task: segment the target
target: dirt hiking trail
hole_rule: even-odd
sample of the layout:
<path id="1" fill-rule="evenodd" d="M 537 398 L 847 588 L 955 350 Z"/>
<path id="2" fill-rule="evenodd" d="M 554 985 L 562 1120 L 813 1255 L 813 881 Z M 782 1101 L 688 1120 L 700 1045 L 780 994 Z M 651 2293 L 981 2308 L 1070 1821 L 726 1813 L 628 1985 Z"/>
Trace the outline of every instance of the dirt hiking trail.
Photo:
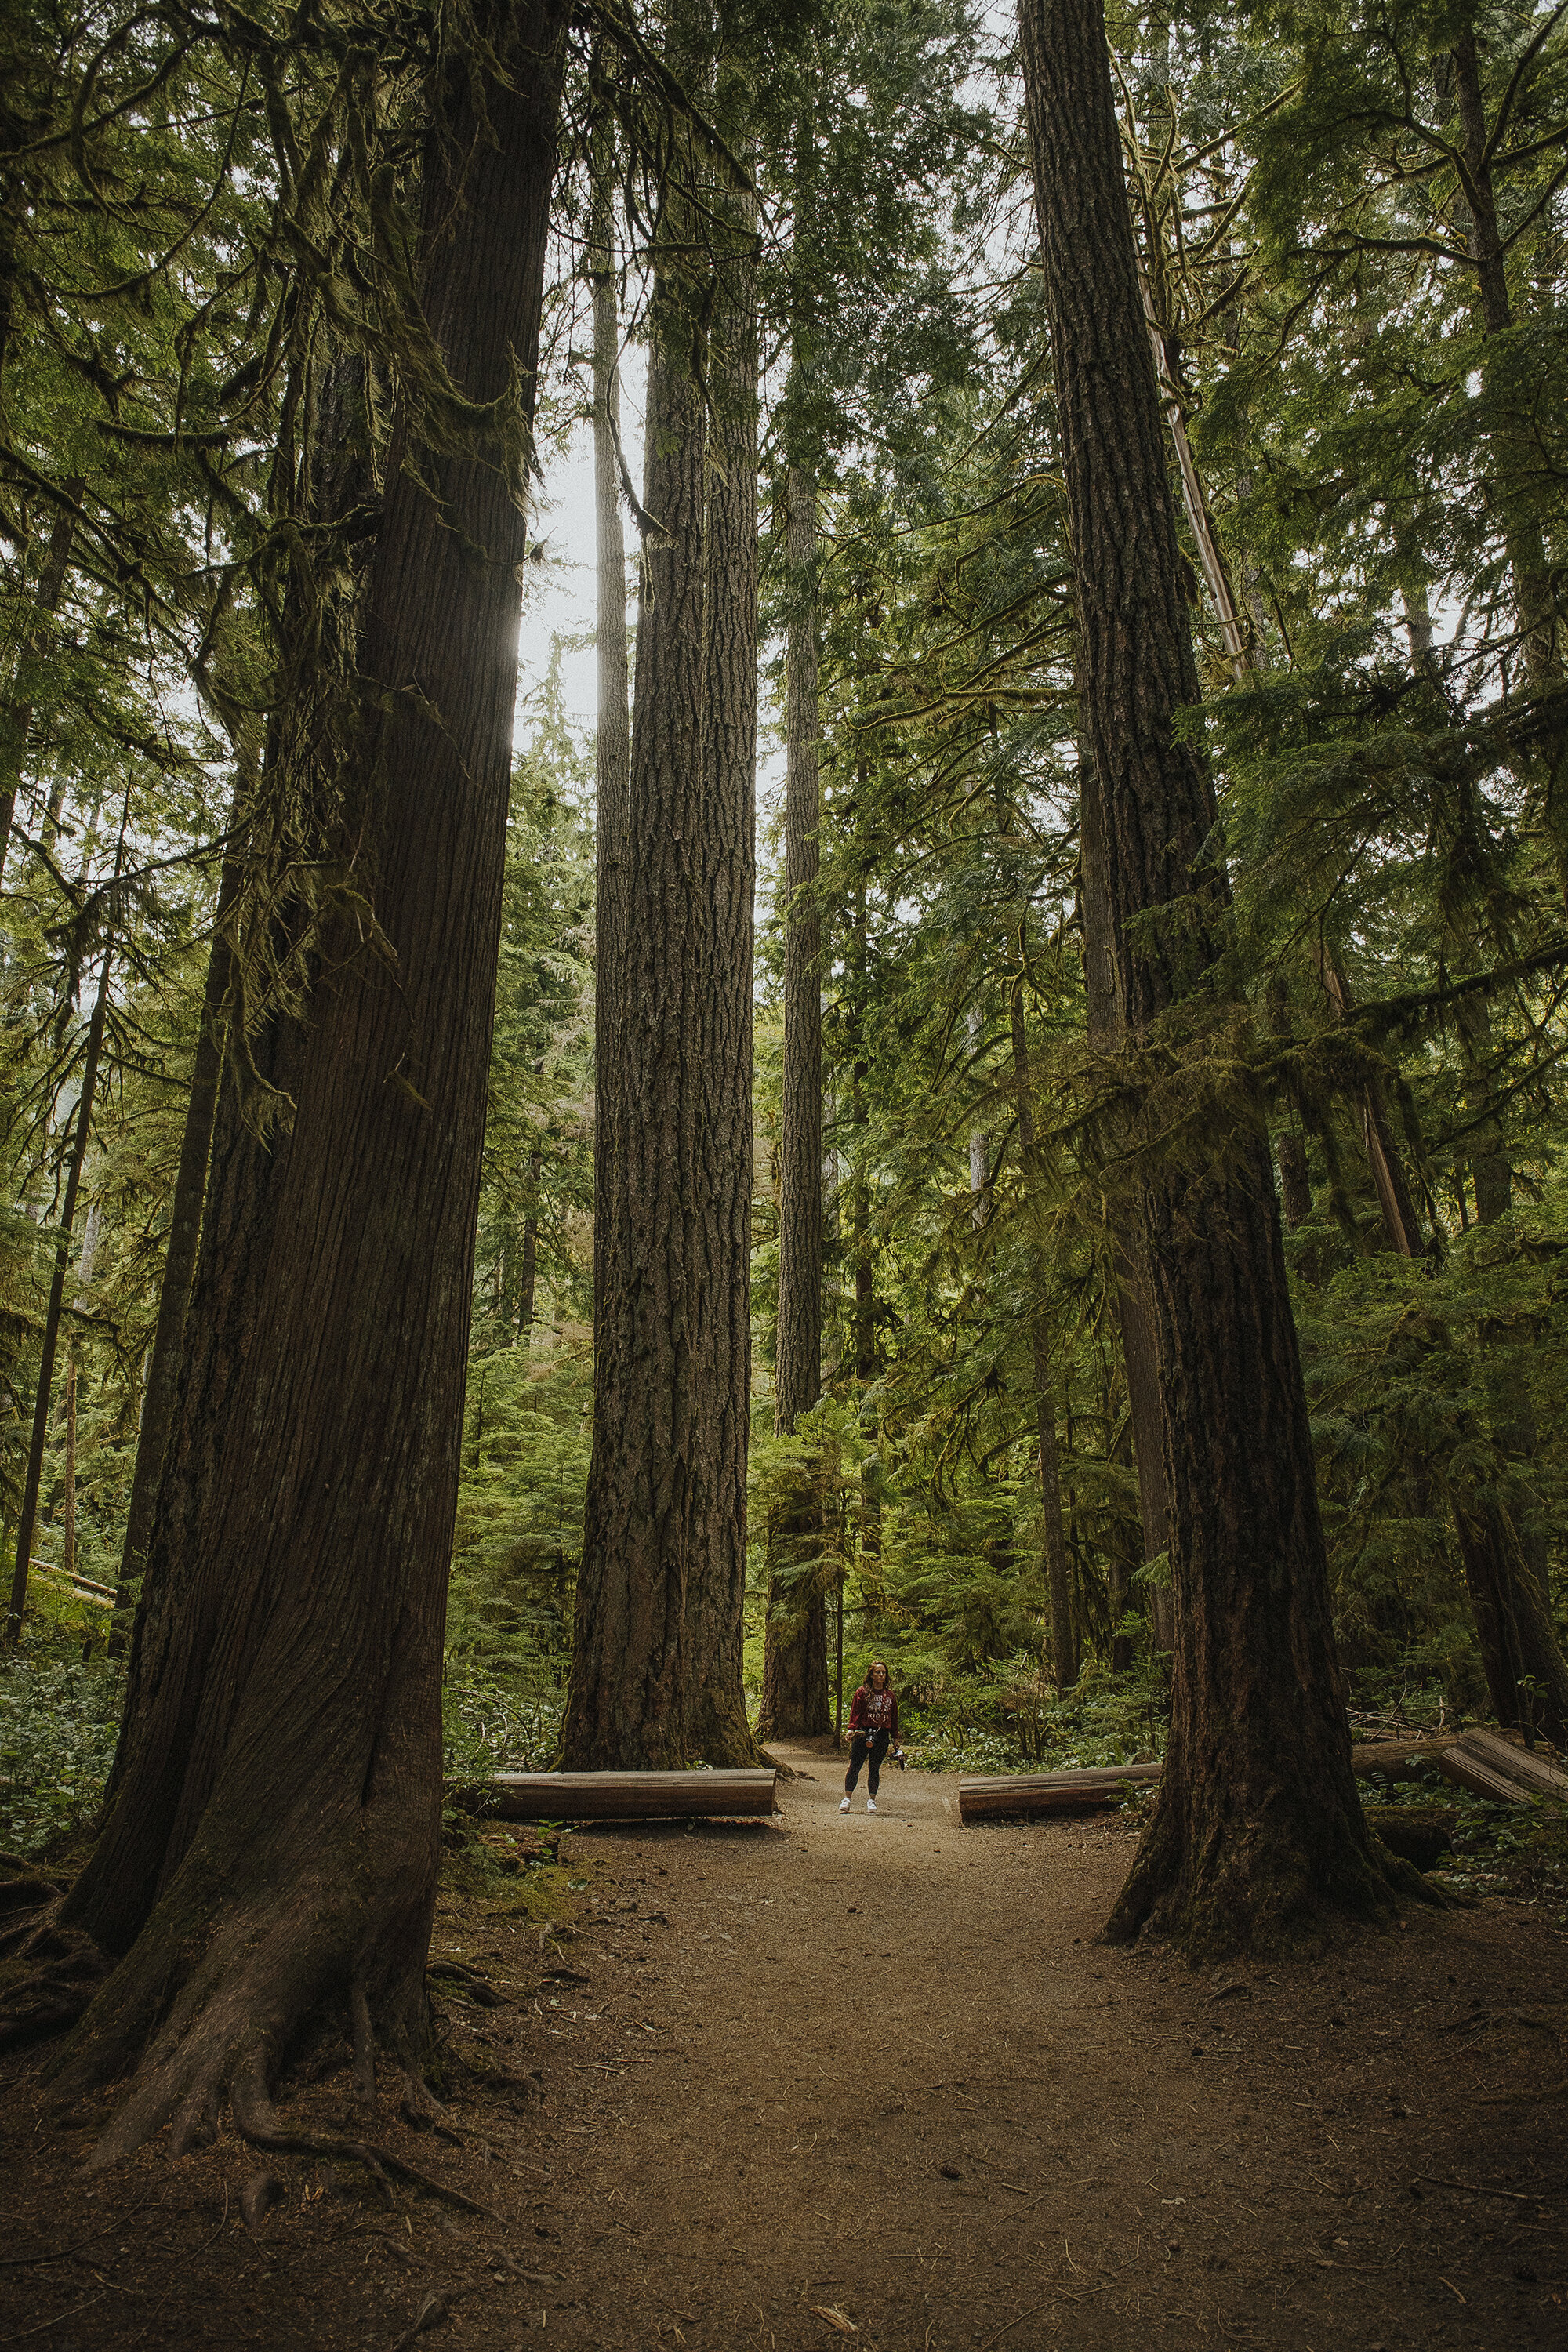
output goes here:
<path id="1" fill-rule="evenodd" d="M 374 2126 L 346 2123 L 348 2075 L 333 2070 L 289 2103 L 291 2128 L 370 2137 L 487 2210 L 469 2214 L 404 2184 L 387 2203 L 356 2166 L 312 2156 L 260 2158 L 230 2137 L 175 2165 L 159 2147 L 110 2175 L 81 2176 L 94 2115 L 49 2132 L 14 2065 L 4 2153 L 14 2225 L 0 2267 L 0 2341 L 75 2352 L 138 2346 L 609 2347 L 611 2352 L 1010 2352 L 1226 2345 L 1363 2352 L 1568 2345 L 1568 1939 L 1522 1903 L 1409 1916 L 1403 1933 L 1351 1936 L 1318 1962 L 1194 1976 L 1159 1947 L 1115 1952 L 1094 1942 L 1130 1858 L 1133 1830 L 1120 1820 L 960 1828 L 955 1779 L 888 1771 L 876 1816 L 838 1813 L 843 1762 L 827 1746 L 774 1751 L 795 1769 L 773 1822 L 574 1831 L 554 1881 L 576 1880 L 574 1925 L 513 1900 L 443 1900 L 436 1953 L 493 1979 L 506 2006 L 450 2005 L 453 2044 L 513 2082 L 459 2097 L 451 2115 L 461 2146 L 408 2127 L 387 2097 Z M 238 2217 L 244 2183 L 270 2170 L 279 2198 L 254 2235 Z"/>

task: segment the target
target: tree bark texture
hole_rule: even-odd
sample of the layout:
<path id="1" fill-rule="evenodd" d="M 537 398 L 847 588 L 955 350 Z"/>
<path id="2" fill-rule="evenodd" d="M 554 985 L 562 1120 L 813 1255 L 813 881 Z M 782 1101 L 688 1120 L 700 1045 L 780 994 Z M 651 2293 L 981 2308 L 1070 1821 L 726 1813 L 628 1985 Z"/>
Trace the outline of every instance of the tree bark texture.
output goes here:
<path id="1" fill-rule="evenodd" d="M 1079 1664 L 1064 1531 L 1048 1324 L 1044 1310 L 1046 1285 L 1044 1265 L 1037 1264 L 1033 1271 L 1030 1335 L 1036 1394 L 1046 1577 L 1051 1628 L 1053 1673 L 1058 1693 L 1064 1692 L 1078 1680 Z M 1014 1085 L 1021 1157 L 1026 1187 L 1035 1193 L 1042 1181 L 1037 1160 L 1029 1053 L 1024 1000 L 1024 976 L 1021 969 L 1010 985 L 1010 1014 Z"/>
<path id="2" fill-rule="evenodd" d="M 1163 1423 L 1148 1269 L 1142 1226 L 1120 1197 L 1111 1203 L 1109 1242 L 1139 1496 L 1144 1566 L 1166 1554 L 1170 1545 L 1169 1500 L 1165 1476 Z M 1110 1055 L 1126 1042 L 1107 882 L 1102 802 L 1091 778 L 1092 759 L 1080 730 L 1079 768 L 1080 782 L 1080 903 L 1088 1040 L 1093 1049 Z M 1167 1653 L 1173 1642 L 1173 1607 L 1167 1586 L 1145 1585 L 1145 1607 L 1154 1645 Z"/>
<path id="3" fill-rule="evenodd" d="M 599 1228 L 611 1197 L 609 1173 L 618 1154 L 614 1134 L 621 1020 L 616 990 L 623 983 L 630 776 L 630 737 L 625 542 L 620 511 L 619 434 L 620 414 L 619 338 L 612 221 L 612 131 L 602 122 L 595 131 L 588 262 L 593 289 L 594 345 L 594 434 L 596 534 L 595 916 L 595 1298 L 608 1244 Z"/>
<path id="4" fill-rule="evenodd" d="M 169 1232 L 158 1312 L 143 1396 L 142 1411 L 110 1644 L 114 1653 L 123 1647 L 129 1610 L 146 1562 L 164 1459 L 174 1421 L 187 1307 L 195 1276 L 223 1060 L 222 1014 L 228 986 L 230 954 L 223 928 L 235 896 L 238 874 L 233 862 L 226 862 L 220 885 L 178 1167 L 171 1202 Z"/>
<path id="5" fill-rule="evenodd" d="M 307 2021 L 353 2013 L 412 2063 L 424 2034 L 423 1974 L 435 1894 L 441 1796 L 439 1661 L 458 1459 L 474 1233 L 500 925 L 524 520 L 515 497 L 517 443 L 458 453 L 424 445 L 405 412 L 395 421 L 366 605 L 363 669 L 376 685 L 363 746 L 376 915 L 396 961 L 395 973 L 331 937 L 305 1027 L 292 1027 L 296 1107 L 291 1133 L 258 1180 L 255 1144 L 227 1109 L 214 1149 L 211 1275 L 227 1210 L 266 1209 L 258 1232 L 245 1219 L 227 1298 L 192 1297 L 215 1318 L 186 1367 L 186 1395 L 228 1339 L 223 1428 L 206 1436 L 205 1520 L 160 1579 L 161 1508 L 110 1822 L 69 1914 L 123 1958 L 60 2054 L 55 2073 L 67 2095 L 137 2066 L 137 2083 L 97 2152 L 107 2162 L 174 2117 L 177 2147 L 205 2129 L 226 2091 L 242 2128 L 267 2135 L 271 2077 Z M 422 286 L 426 313 L 453 380 L 473 404 L 500 401 L 520 379 L 530 423 L 561 82 L 561 17 L 553 0 L 537 0 L 491 26 L 509 75 L 457 65 L 440 90 L 427 160 Z M 171 1455 L 174 1507 L 191 1499 L 189 1461 Z"/>
<path id="6" fill-rule="evenodd" d="M 752 1178 L 752 1002 L 759 569 L 756 262 L 753 245 L 723 259 L 719 266 L 708 370 L 713 409 L 706 468 L 705 718 L 700 846 L 708 940 L 708 984 L 703 988 L 700 1164 L 705 1221 L 695 1298 L 706 1396 L 703 1488 L 688 1602 L 685 1653 L 687 1737 L 690 1754 L 711 1766 L 755 1766 L 764 1761 L 745 1717 L 743 1670 L 751 1369 L 750 1250 Z M 732 226 L 755 239 L 752 206 L 731 204 Z"/>
<path id="7" fill-rule="evenodd" d="M 821 927 L 817 898 L 821 724 L 817 596 L 817 482 L 811 467 L 795 462 L 787 468 L 785 551 L 791 598 L 786 634 L 785 781 L 785 932 L 784 1073 L 778 1173 L 779 1268 L 775 1348 L 775 1430 L 786 1435 L 820 1398 L 823 1298 Z M 805 1592 L 784 1559 L 770 1571 L 759 1738 L 816 1736 L 831 1727 L 826 1681 L 826 1596 Z M 791 1525 L 779 1530 L 789 1553 L 817 1549 L 811 1527 Z"/>
<path id="8" fill-rule="evenodd" d="M 650 313 L 644 504 L 656 527 L 646 541 L 637 643 L 624 924 L 613 987 L 618 1024 L 597 1294 L 595 1424 L 561 1759 L 564 1769 L 680 1769 L 699 1750 L 712 1763 L 752 1761 L 741 1688 L 740 1607 L 743 1588 L 750 1155 L 750 872 L 755 607 L 754 494 L 730 474 L 731 454 L 744 475 L 754 378 L 743 299 L 719 297 L 715 384 L 732 446 L 710 452 L 702 382 L 710 343 L 708 291 L 675 254 L 658 259 Z M 668 204 L 664 235 L 679 247 L 689 198 Z"/>
<path id="9" fill-rule="evenodd" d="M 1375 1914 L 1390 1905 L 1387 1879 L 1363 1821 L 1352 1773 L 1308 1424 L 1266 1136 L 1244 1129 L 1197 1168 L 1152 1161 L 1139 1186 L 1163 1405 L 1175 1619 L 1171 1746 L 1155 1812 L 1109 1927 L 1120 1938 L 1149 1923 L 1173 1930 L 1194 1955 L 1287 1943 L 1332 1908 Z M 1199 1010 L 1226 896 L 1214 861 L 1215 797 L 1200 755 L 1175 737 L 1176 714 L 1199 699 L 1153 373 L 1143 320 L 1100 0 L 1020 0 L 1020 32 L 1080 630 L 1081 723 L 1090 755 L 1086 788 L 1097 800 L 1110 944 L 1131 1048 L 1184 1000 Z"/>

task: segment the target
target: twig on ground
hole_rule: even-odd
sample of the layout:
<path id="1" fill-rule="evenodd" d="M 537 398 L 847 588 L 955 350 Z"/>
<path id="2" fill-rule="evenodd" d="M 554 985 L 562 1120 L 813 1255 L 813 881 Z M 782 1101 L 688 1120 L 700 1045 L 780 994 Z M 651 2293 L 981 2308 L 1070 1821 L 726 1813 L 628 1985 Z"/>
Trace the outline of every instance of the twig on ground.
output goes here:
<path id="1" fill-rule="evenodd" d="M 1539 2202 L 1539 2196 L 1468 2183 L 1438 2176 L 1415 2176 L 1418 2179 L 1426 2183 L 1441 2186 L 1470 2194 L 1489 2196 L 1521 2202 Z"/>

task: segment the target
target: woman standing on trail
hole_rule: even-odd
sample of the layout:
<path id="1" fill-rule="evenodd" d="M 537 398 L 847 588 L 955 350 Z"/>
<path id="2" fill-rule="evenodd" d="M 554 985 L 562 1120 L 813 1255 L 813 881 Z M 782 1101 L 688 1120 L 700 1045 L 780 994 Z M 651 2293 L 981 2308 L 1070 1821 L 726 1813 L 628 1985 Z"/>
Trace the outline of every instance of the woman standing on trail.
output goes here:
<path id="1" fill-rule="evenodd" d="M 863 1760 L 868 1763 L 868 1812 L 875 1812 L 880 1766 L 891 1741 L 896 1742 L 899 1735 L 898 1702 L 886 1664 L 878 1658 L 871 1663 L 865 1681 L 854 1693 L 850 1712 L 851 1758 L 839 1811 L 847 1813 Z"/>

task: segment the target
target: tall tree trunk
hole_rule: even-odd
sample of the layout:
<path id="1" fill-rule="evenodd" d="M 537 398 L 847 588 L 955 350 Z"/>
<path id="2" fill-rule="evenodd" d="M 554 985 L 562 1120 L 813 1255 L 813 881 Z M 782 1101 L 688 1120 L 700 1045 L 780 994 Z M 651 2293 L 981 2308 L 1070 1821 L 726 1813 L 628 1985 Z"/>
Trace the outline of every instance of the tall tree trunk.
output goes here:
<path id="1" fill-rule="evenodd" d="M 1449 1497 L 1489 1692 L 1500 1724 L 1547 1738 L 1558 1748 L 1568 1747 L 1568 1670 L 1555 1639 L 1546 1599 L 1528 1563 L 1505 1506 L 1498 1496 L 1469 1492 Z"/>
<path id="2" fill-rule="evenodd" d="M 720 195 L 715 205 L 745 247 L 721 259 L 710 349 L 709 382 L 713 407 L 707 467 L 703 792 L 699 839 L 707 928 L 706 983 L 703 987 L 700 1165 L 702 1191 L 701 1256 L 694 1271 L 705 1405 L 697 1539 L 688 1592 L 685 1651 L 687 1737 L 690 1754 L 713 1766 L 745 1767 L 763 1760 L 746 1717 L 743 1671 L 751 1378 L 750 1250 L 752 1178 L 752 988 L 759 567 L 757 520 L 758 434 L 755 223 L 751 203 Z M 721 121 L 729 112 L 723 79 L 718 95 Z"/>
<path id="3" fill-rule="evenodd" d="M 1031 1282 L 1030 1332 L 1036 1399 L 1047 1589 L 1051 1626 L 1053 1672 L 1058 1694 L 1077 1683 L 1079 1667 L 1064 1532 L 1048 1323 L 1045 1313 L 1046 1270 L 1035 1250 Z M 1024 972 L 1027 965 L 1026 946 L 1020 938 L 1020 967 L 1010 988 L 1011 1038 L 1016 1110 L 1026 1186 L 1037 1198 L 1043 1181 L 1037 1160 L 1024 993 Z"/>
<path id="4" fill-rule="evenodd" d="M 536 1310 L 538 1252 L 538 1195 L 542 1169 L 542 1149 L 537 1146 L 529 1157 L 530 1206 L 522 1225 L 521 1257 L 518 1284 L 517 1332 L 518 1342 L 526 1350 L 529 1346 Z"/>
<path id="5" fill-rule="evenodd" d="M 870 1240 L 870 1178 L 868 1155 L 868 1116 L 865 1088 L 869 1071 L 867 1045 L 867 992 L 868 984 L 868 928 L 865 885 L 862 880 L 856 885 L 850 946 L 851 971 L 855 992 L 854 1010 L 855 1043 L 851 1071 L 851 1121 L 854 1157 L 852 1176 L 851 1252 L 854 1275 L 854 1361 L 857 1381 L 867 1385 L 875 1380 L 877 1368 L 874 1267 Z"/>
<path id="6" fill-rule="evenodd" d="M 820 698 L 817 596 L 817 483 L 810 467 L 792 462 L 787 474 L 786 554 L 791 598 L 786 637 L 785 908 L 784 1076 L 778 1184 L 780 1253 L 775 1352 L 775 1430 L 786 1436 L 820 1397 L 823 1299 L 821 928 L 816 889 L 818 873 Z M 811 1522 L 809 1479 L 803 1483 L 799 1505 L 770 1536 L 770 1571 L 760 1738 L 818 1736 L 831 1727 L 827 1692 L 826 1594 L 803 1589 L 798 1562 L 821 1551 L 820 1532 Z"/>
<path id="7" fill-rule="evenodd" d="M 1390 1248 L 1411 1259 L 1422 1254 L 1425 1244 L 1414 1197 L 1388 1113 L 1384 1091 L 1380 1076 L 1370 1077 L 1362 1089 L 1362 1122 L 1363 1145 Z M 1320 954 L 1320 971 L 1336 1020 L 1348 1024 L 1354 1006 L 1345 973 L 1333 949 L 1324 948 Z"/>
<path id="8" fill-rule="evenodd" d="M 1110 1204 L 1109 1246 L 1129 1405 L 1145 1566 L 1162 1559 L 1169 1550 L 1169 1499 L 1165 1475 L 1163 1426 L 1147 1260 L 1142 1231 L 1127 1203 L 1119 1198 Z M 1080 910 L 1088 1042 L 1098 1053 L 1115 1054 L 1126 1044 L 1108 889 L 1101 795 L 1092 787 L 1092 758 L 1080 727 L 1079 751 L 1080 798 Z M 1173 1642 L 1173 1617 L 1169 1587 L 1145 1584 L 1146 1609 L 1154 1647 L 1169 1653 Z"/>
<path id="9" fill-rule="evenodd" d="M 25 1611 L 52 1393 L 52 1386 L 78 1196 L 89 1140 L 108 1008 L 113 951 L 106 950 L 86 1041 L 77 1118 L 68 1159 L 52 1279 L 47 1309 L 28 1457 L 17 1534 L 17 1544 L 5 1633 L 5 1646 L 15 1646 L 20 1636 Z"/>
<path id="10" fill-rule="evenodd" d="M 17 793 L 33 716 L 33 671 L 45 649 L 45 631 L 37 625 L 24 647 L 12 693 L 0 708 L 0 886 L 4 877 Z M 64 591 L 75 527 L 75 515 L 64 507 L 56 513 L 40 574 L 34 607 L 40 625 L 58 611 Z M 61 488 L 73 506 L 82 493 L 82 478 L 66 480 Z M 0 325 L 0 349 L 4 349 L 5 331 Z"/>
<path id="11" fill-rule="evenodd" d="M 1517 477 L 1527 473 L 1533 457 L 1527 426 L 1504 430 L 1496 439 L 1501 478 L 1493 488 L 1513 582 L 1528 682 L 1531 691 L 1542 692 L 1562 679 L 1563 671 L 1552 573 L 1540 523 Z M 1488 340 L 1506 334 L 1514 323 L 1491 170 L 1491 145 L 1485 113 L 1477 37 L 1473 26 L 1465 31 L 1451 51 L 1454 92 L 1459 121 L 1464 163 L 1462 179 L 1482 326 Z"/>
<path id="12" fill-rule="evenodd" d="M 595 940 L 595 1280 L 597 1303 L 609 1238 L 603 1227 L 611 1197 L 610 1173 L 618 1154 L 614 1134 L 621 1020 L 616 991 L 625 982 L 624 954 L 630 774 L 626 558 L 620 508 L 620 411 L 619 341 L 612 216 L 613 130 L 606 120 L 595 125 L 591 153 L 593 176 L 588 260 L 593 289 L 594 342 L 594 434 L 596 530 Z"/>
<path id="13" fill-rule="evenodd" d="M 366 2059 L 372 2028 L 410 2064 L 425 2038 L 424 1970 L 435 1897 L 440 1811 L 440 1650 L 461 1433 L 468 1316 L 501 903 L 524 521 L 519 501 L 536 363 L 563 57 L 555 0 L 541 0 L 489 26 L 508 72 L 444 67 L 426 163 L 422 307 L 452 379 L 467 401 L 506 421 L 464 455 L 424 444 L 406 411 L 395 421 L 367 595 L 362 671 L 376 687 L 358 762 L 378 917 L 396 972 L 358 952 L 345 918 L 303 1024 L 287 1024 L 298 1105 L 290 1135 L 265 1171 L 235 1118 L 220 1118 L 208 1202 L 212 1265 L 232 1211 L 263 1209 L 266 1235 L 244 1223 L 227 1297 L 245 1292 L 241 1360 L 218 1365 L 225 1427 L 204 1434 L 206 1509 L 166 1577 L 155 1575 L 166 1514 L 161 1504 L 111 1818 L 68 1914 L 123 1958 L 56 2062 L 68 2096 L 135 2066 L 138 2080 L 97 2153 L 106 2162 L 174 2117 L 176 2148 L 205 2132 L 226 2092 L 242 2131 L 273 2133 L 270 2081 L 308 2024 L 351 2016 Z M 197 1286 L 216 1317 L 185 1370 L 187 1397 L 235 1328 Z M 171 1454 L 171 1517 L 191 1507 L 190 1463 Z"/>
<path id="14" fill-rule="evenodd" d="M 66 1454 L 62 1504 L 63 1531 L 63 1568 L 67 1578 L 75 1579 L 77 1567 L 76 1481 L 77 1455 L 78 1368 L 73 1349 L 68 1352 L 66 1382 Z"/>
<path id="15" fill-rule="evenodd" d="M 1360 1813 L 1334 1644 L 1310 1442 L 1266 1138 L 1240 1138 L 1196 1171 L 1152 1163 L 1139 1183 L 1164 1423 L 1176 1634 L 1171 1741 L 1154 1813 L 1109 1927 L 1127 1938 L 1147 1922 L 1173 1930 L 1192 1954 L 1285 1944 L 1331 1910 L 1387 1912 L 1389 1884 Z M 1177 1003 L 1201 996 L 1215 961 L 1227 889 L 1213 858 L 1215 797 L 1199 754 L 1176 736 L 1176 715 L 1199 700 L 1154 381 L 1139 291 L 1100 0 L 1020 0 L 1020 31 L 1081 640 L 1082 718 L 1105 865 L 1110 934 L 1131 1048 L 1137 1050 Z"/>
<path id="16" fill-rule="evenodd" d="M 594 1434 L 575 1602 L 573 1663 L 562 1737 L 562 1762 L 569 1769 L 681 1769 L 688 1761 L 686 1616 L 713 1433 L 703 1427 L 702 1334 L 696 1298 L 705 1228 L 703 995 L 709 917 L 703 877 L 706 752 L 704 328 L 699 293 L 676 259 L 658 256 L 649 314 L 644 503 L 656 527 L 645 541 L 637 651 L 625 921 L 614 988 L 617 1027 L 609 1164 L 603 1171 L 603 1266 L 597 1271 Z M 666 208 L 665 236 L 679 244 L 678 203 Z"/>
<path id="17" fill-rule="evenodd" d="M 223 1059 L 221 1020 L 229 981 L 230 953 L 224 929 L 237 887 L 238 870 L 234 861 L 225 861 L 205 979 L 181 1152 L 171 1203 L 169 1233 L 157 1318 L 145 1384 L 126 1531 L 110 1636 L 110 1652 L 124 1648 L 132 1604 L 146 1563 L 161 1478 L 174 1419 L 187 1306 L 195 1270 Z"/>

